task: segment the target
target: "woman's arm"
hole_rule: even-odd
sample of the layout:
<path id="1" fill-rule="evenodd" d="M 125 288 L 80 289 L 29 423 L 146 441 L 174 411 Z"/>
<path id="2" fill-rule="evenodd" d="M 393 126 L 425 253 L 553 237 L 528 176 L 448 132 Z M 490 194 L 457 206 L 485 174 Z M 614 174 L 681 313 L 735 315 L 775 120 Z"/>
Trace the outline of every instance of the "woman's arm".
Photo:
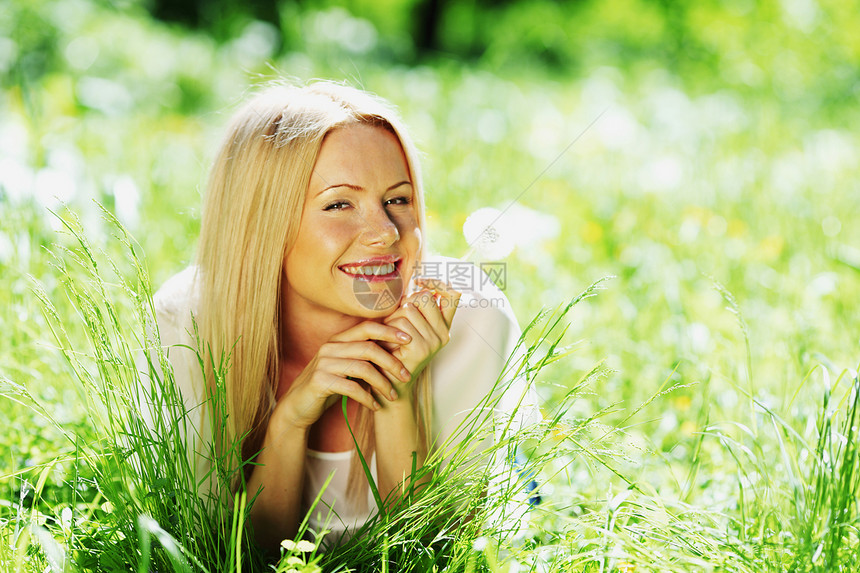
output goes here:
<path id="1" fill-rule="evenodd" d="M 246 486 L 249 500 L 254 499 L 250 514 L 250 518 L 257 543 L 264 549 L 275 550 L 283 539 L 291 539 L 295 536 L 302 517 L 301 509 L 308 435 L 308 429 L 291 424 L 287 421 L 273 418 L 268 427 L 261 452 L 255 460 L 256 465 Z"/>
<path id="2" fill-rule="evenodd" d="M 393 349 L 392 354 L 402 362 L 412 374 L 409 382 L 405 383 L 392 380 L 399 399 L 385 405 L 374 414 L 374 428 L 376 448 L 378 488 L 383 499 L 394 492 L 394 499 L 400 498 L 403 491 L 411 485 L 406 482 L 413 469 L 413 451 L 416 455 L 415 468 L 422 468 L 427 456 L 426 441 L 422 435 L 413 394 L 419 375 L 435 355 L 449 341 L 449 332 L 460 294 L 442 283 L 433 284 L 439 300 L 428 290 L 422 290 L 410 296 L 402 306 L 386 320 L 386 324 L 396 326 L 411 335 L 413 341 Z M 429 480 L 429 475 L 421 479 L 422 483 Z"/>
<path id="3" fill-rule="evenodd" d="M 374 398 L 355 378 L 364 379 L 378 396 L 389 396 L 393 385 L 383 374 L 402 383 L 410 378 L 401 362 L 375 342 L 402 343 L 412 339 L 395 327 L 366 321 L 332 337 L 318 352 L 295 379 L 286 381 L 286 388 L 270 417 L 262 449 L 246 487 L 249 500 L 256 498 L 249 513 L 257 543 L 265 550 L 276 551 L 280 541 L 295 537 L 302 517 L 302 499 L 308 438 L 311 426 L 318 421 L 324 411 L 344 395 L 375 412 L 381 408 Z"/>
<path id="4" fill-rule="evenodd" d="M 404 491 L 410 487 L 408 480 L 413 466 L 413 451 L 416 455 L 415 468 L 422 468 L 427 456 L 425 442 L 422 438 L 418 422 L 418 415 L 414 407 L 414 400 L 409 396 L 401 396 L 396 402 L 386 405 L 374 414 L 374 428 L 376 447 L 378 488 L 383 499 L 394 492 L 393 499 L 401 499 Z M 425 476 L 419 483 L 427 481 L 430 476 Z"/>

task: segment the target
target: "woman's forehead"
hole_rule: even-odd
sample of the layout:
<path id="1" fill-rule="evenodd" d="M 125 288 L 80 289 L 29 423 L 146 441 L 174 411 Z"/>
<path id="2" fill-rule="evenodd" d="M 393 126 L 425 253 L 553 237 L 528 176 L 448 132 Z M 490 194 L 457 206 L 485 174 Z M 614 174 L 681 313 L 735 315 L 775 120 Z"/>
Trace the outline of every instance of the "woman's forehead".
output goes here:
<path id="1" fill-rule="evenodd" d="M 311 178 L 309 189 L 318 191 L 341 184 L 368 189 L 386 189 L 394 184 L 411 180 L 405 154 L 398 138 L 389 130 L 379 126 L 364 124 L 354 124 L 337 128 L 328 133 L 322 144 Z"/>

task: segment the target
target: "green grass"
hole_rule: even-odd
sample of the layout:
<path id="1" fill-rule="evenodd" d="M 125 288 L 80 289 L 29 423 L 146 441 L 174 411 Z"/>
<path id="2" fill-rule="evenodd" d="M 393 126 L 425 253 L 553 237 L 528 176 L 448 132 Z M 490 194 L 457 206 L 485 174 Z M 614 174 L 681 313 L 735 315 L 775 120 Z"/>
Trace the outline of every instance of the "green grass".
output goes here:
<path id="1" fill-rule="evenodd" d="M 51 298 L 39 285 L 34 286 L 59 349 L 84 400 L 90 440 L 64 432 L 66 440 L 75 444 L 69 487 L 77 491 L 81 481 L 93 483 L 97 495 L 61 509 L 59 518 L 36 519 L 44 480 L 54 463 L 44 469 L 34 490 L 29 522 L 20 517 L 23 499 L 15 507 L 14 531 L 15 547 L 7 559 L 8 566 L 35 560 L 24 554 L 40 547 L 51 568 L 68 559 L 83 569 L 116 570 L 127 564 L 136 570 L 237 571 L 262 568 L 246 537 L 244 494 L 232 507 L 221 505 L 217 488 L 212 498 L 202 499 L 184 445 L 190 411 L 182 405 L 165 355 L 151 326 L 155 317 L 148 278 L 129 236 L 109 211 L 103 214 L 118 232 L 115 238 L 125 246 L 132 273 L 126 275 L 106 254 L 91 246 L 73 212 L 61 220 L 76 245 L 54 251 L 55 270 L 83 324 L 88 346 L 84 352 L 73 343 Z M 377 571 L 393 563 L 398 570 L 428 571 L 435 567 L 460 568 L 499 563 L 499 553 L 521 529 L 522 514 L 529 505 L 521 489 L 553 459 L 570 455 L 559 440 L 549 448 L 538 448 L 562 421 L 579 387 L 567 391 L 545 424 L 522 428 L 510 422 L 494 430 L 492 413 L 505 381 L 521 375 L 532 383 L 543 368 L 567 354 L 557 346 L 563 333 L 562 320 L 574 305 L 592 294 L 596 284 L 563 308 L 542 315 L 525 329 L 522 343 L 529 346 L 522 357 L 507 364 L 498 384 L 475 412 L 453 433 L 459 444 L 442 444 L 417 472 L 415 481 L 430 473 L 430 484 L 404 496 L 407 501 L 391 506 L 372 486 L 380 511 L 346 544 L 334 548 L 323 532 L 308 532 L 319 539 L 303 565 L 334 570 Z M 28 390 L 8 381 L 6 393 L 62 430 L 61 426 Z M 519 472 L 509 464 L 493 462 L 512 458 L 518 448 L 530 453 Z M 489 434 L 497 436 L 494 447 L 476 455 L 473 444 Z M 283 557 L 284 570 L 299 558 L 292 550 Z M 228 488 L 232 476 L 218 474 L 218 488 Z M 588 426 L 582 424 L 568 436 L 572 440 Z M 488 547 L 477 552 L 474 547 L 478 538 Z M 316 556 L 316 549 L 325 543 L 329 551 Z M 64 545 L 53 540 L 63 534 Z M 305 522 L 297 539 L 305 535 Z"/>
<path id="2" fill-rule="evenodd" d="M 330 49 L 311 58 L 291 53 L 267 62 L 251 59 L 198 33 L 181 32 L 131 13 L 95 7 L 88 17 L 50 28 L 59 58 L 76 37 L 92 36 L 100 53 L 87 70 L 62 62 L 25 81 L 4 83 L 0 97 L 0 426 L 0 569 L 9 571 L 238 570 L 237 555 L 249 569 L 255 561 L 239 528 L 243 515 L 208 510 L 189 484 L 175 423 L 153 431 L 135 415 L 134 352 L 153 340 L 143 327 L 151 290 L 190 262 L 199 225 L 200 196 L 213 146 L 246 87 L 274 73 L 349 79 L 396 102 L 425 153 L 430 249 L 455 257 L 469 251 L 461 227 L 472 210 L 516 202 L 546 217 L 530 230 L 518 219 L 501 228 L 518 242 L 507 262 L 507 293 L 523 326 L 609 275 L 600 292 L 534 324 L 524 343 L 534 345 L 543 326 L 564 317 L 532 357 L 546 356 L 558 336 L 571 354 L 530 374 L 545 404 L 545 424 L 516 437 L 540 483 L 543 503 L 530 511 L 516 536 L 494 511 L 507 506 L 504 489 L 493 494 L 470 522 L 458 511 L 488 478 L 441 474 L 434 487 L 370 524 L 364 537 L 334 551 L 285 554 L 279 570 L 381 570 L 388 559 L 389 570 L 532 571 L 849 571 L 858 559 L 857 365 L 860 229 L 851 219 L 860 209 L 857 108 L 833 99 L 834 81 L 819 86 L 804 71 L 826 65 L 795 49 L 800 76 L 762 69 L 763 84 L 721 86 L 704 63 L 695 79 L 675 77 L 665 61 L 582 60 L 581 74 L 569 78 L 535 67 L 512 71 L 493 67 L 493 57 L 468 66 L 441 58 L 419 68 L 391 65 Z M 126 100 L 94 102 L 86 84 L 93 77 L 106 79 Z M 93 197 L 118 216 L 137 242 L 131 240 L 91 201 Z M 812 38 L 785 26 L 777 31 L 785 46 Z M 453 508 L 442 522 L 426 520 L 429 506 Z M 750 58 L 776 58 L 769 43 Z M 177 54 L 154 68 L 151 54 Z M 821 77 L 841 78 L 837 61 Z M 66 198 L 70 213 L 51 197 Z M 32 9 L 49 13 L 50 1 Z"/>
<path id="3" fill-rule="evenodd" d="M 830 384 L 824 366 L 819 368 L 828 384 L 815 421 L 800 429 L 748 391 L 751 385 L 737 385 L 739 421 L 703 419 L 676 496 L 654 483 L 649 474 L 661 471 L 674 475 L 672 454 L 636 445 L 633 419 L 690 386 L 672 381 L 674 372 L 653 395 L 632 410 L 614 404 L 577 418 L 577 405 L 613 375 L 598 363 L 575 383 L 556 388 L 540 425 L 503 434 L 492 451 L 474 458 L 468 440 L 431 458 L 421 472 L 432 472 L 431 484 L 377 515 L 347 544 L 318 553 L 322 532 L 310 551 L 295 548 L 284 553 L 277 570 L 385 571 L 497 571 L 650 570 L 827 571 L 844 569 L 857 558 L 857 490 L 860 480 L 856 435 L 860 379 L 844 373 Z M 3 563 L 9 570 L 115 570 L 232 571 L 264 569 L 244 533 L 243 501 L 230 508 L 199 498 L 181 434 L 188 412 L 181 405 L 154 332 L 145 327 L 153 321 L 150 283 L 136 246 L 108 210 L 103 213 L 126 252 L 122 269 L 103 251 L 91 245 L 73 212 L 62 216 L 69 244 L 52 248 L 54 271 L 78 321 L 64 320 L 48 292 L 36 282 L 33 287 L 81 402 L 85 422 L 70 432 L 29 389 L 3 377 L 3 395 L 59 431 L 68 452 L 6 480 L 18 489 L 3 507 Z M 578 349 L 560 345 L 570 327 L 569 316 L 579 305 L 599 299 L 604 284 L 595 283 L 568 304 L 537 316 L 523 331 L 524 358 L 508 365 L 500 381 L 521 374 L 534 384 Z M 521 475 L 489 462 L 496 456 L 509 457 L 517 447 L 529 457 Z M 530 509 L 522 492 L 526 476 L 537 476 L 545 502 Z M 745 342 L 748 329 L 733 296 L 716 284 L 737 319 L 739 335 Z M 478 440 L 487 430 L 478 415 L 462 425 L 460 434 Z M 68 503 L 59 503 L 45 492 L 49 480 L 72 495 Z M 140 347 L 152 349 L 149 360 L 161 363 L 164 378 L 134 355 Z M 788 411 L 816 373 L 811 371 L 789 397 Z M 594 479 L 586 484 L 575 477 L 579 468 L 587 468 Z M 85 338 L 75 339 L 66 326 L 79 326 Z M 155 420 L 147 421 L 148 402 L 154 402 Z M 440 459 L 449 456 L 454 460 L 443 467 Z M 219 475 L 222 488 L 231 478 Z M 710 495 L 721 490 L 725 499 Z"/>

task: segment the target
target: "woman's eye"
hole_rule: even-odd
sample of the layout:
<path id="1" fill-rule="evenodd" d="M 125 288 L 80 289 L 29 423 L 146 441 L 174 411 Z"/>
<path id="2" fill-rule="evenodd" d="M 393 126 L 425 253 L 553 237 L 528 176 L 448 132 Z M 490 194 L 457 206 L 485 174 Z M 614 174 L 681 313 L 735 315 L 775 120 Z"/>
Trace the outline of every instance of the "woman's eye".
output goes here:
<path id="1" fill-rule="evenodd" d="M 411 197 L 407 197 L 403 196 L 404 197 L 396 197 L 388 200 L 385 204 L 388 205 L 408 205 L 411 201 Z"/>
<path id="2" fill-rule="evenodd" d="M 342 201 L 336 201 L 331 203 L 324 208 L 325 211 L 341 210 L 349 206 L 349 203 Z"/>

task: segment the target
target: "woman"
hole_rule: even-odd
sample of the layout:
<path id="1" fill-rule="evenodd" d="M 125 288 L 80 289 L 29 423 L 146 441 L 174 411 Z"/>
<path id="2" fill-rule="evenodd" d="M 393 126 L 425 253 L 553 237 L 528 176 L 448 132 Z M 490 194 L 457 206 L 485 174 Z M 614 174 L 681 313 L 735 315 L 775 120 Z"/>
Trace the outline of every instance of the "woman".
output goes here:
<path id="1" fill-rule="evenodd" d="M 265 89 L 235 115 L 214 165 L 205 202 L 197 264 L 169 280 L 156 295 L 157 319 L 186 407 L 197 416 L 191 450 L 199 482 L 208 491 L 218 473 L 253 499 L 249 515 L 259 544 L 269 548 L 294 535 L 308 507 L 331 475 L 319 508 L 332 508 L 312 515 L 311 528 L 347 535 L 370 515 L 369 490 L 341 409 L 341 397 L 346 395 L 349 421 L 382 495 L 392 501 L 409 482 L 414 459 L 421 468 L 431 447 L 445 440 L 495 383 L 521 332 L 503 294 L 473 266 L 450 259 L 424 258 L 424 201 L 416 150 L 390 106 L 366 93 L 324 81 L 303 88 L 278 86 Z M 216 395 L 217 380 L 222 378 L 227 395 L 211 400 L 215 408 L 197 407 Z M 455 289 L 445 279 L 462 281 Z M 202 374 L 198 354 L 207 366 Z"/>

